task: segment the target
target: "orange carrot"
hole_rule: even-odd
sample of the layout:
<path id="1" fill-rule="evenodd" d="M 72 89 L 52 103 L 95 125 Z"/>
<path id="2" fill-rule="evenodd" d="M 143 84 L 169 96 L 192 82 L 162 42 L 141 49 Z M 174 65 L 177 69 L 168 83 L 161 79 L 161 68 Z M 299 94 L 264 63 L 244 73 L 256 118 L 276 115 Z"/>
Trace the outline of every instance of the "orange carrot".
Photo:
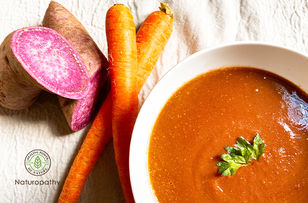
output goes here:
<path id="1" fill-rule="evenodd" d="M 118 22 L 112 18 L 116 16 L 121 15 L 120 11 L 115 10 L 112 15 L 107 13 L 107 18 L 106 22 L 111 21 L 110 24 L 106 23 L 106 28 L 109 53 L 109 59 L 111 70 L 111 78 L 113 82 L 112 86 L 113 98 L 112 120 L 113 130 L 114 150 L 120 179 L 126 202 L 134 202 L 129 175 L 129 148 L 133 126 L 137 116 L 136 107 L 138 104 L 137 92 L 130 88 L 136 83 L 137 90 L 141 89 L 143 83 L 150 73 L 169 38 L 172 32 L 172 27 L 173 17 L 170 9 L 166 4 L 162 4 L 161 9 L 164 11 L 158 11 L 151 14 L 145 21 L 138 32 L 137 40 L 138 56 L 138 68 L 137 72 L 131 64 L 126 70 L 123 70 L 123 61 L 126 62 L 133 59 L 127 59 L 123 60 L 121 52 L 126 52 L 127 50 L 131 50 L 131 44 L 127 43 L 126 47 L 120 47 L 119 44 L 111 42 L 120 39 L 116 36 L 122 32 L 121 27 L 117 32 L 114 23 Z M 123 72 L 121 75 L 115 68 L 111 68 L 114 64 L 116 56 L 114 54 L 120 55 L 121 61 L 114 66 Z M 134 37 L 133 35 L 123 34 L 127 40 Z M 133 20 L 131 17 L 130 21 L 133 25 Z M 113 52 L 116 50 L 121 53 Z M 133 73 L 137 75 L 129 75 Z M 116 33 L 111 33 L 112 30 Z M 124 72 L 125 77 L 122 77 Z M 122 83 L 125 87 L 122 87 Z"/>
<path id="2" fill-rule="evenodd" d="M 112 101 L 109 93 L 97 115 L 76 157 L 65 181 L 62 191 L 58 200 L 59 203 L 73 202 L 77 202 L 79 198 L 83 188 L 85 182 L 88 176 L 106 145 L 112 137 L 111 128 L 111 105 Z"/>
<path id="3" fill-rule="evenodd" d="M 137 56 L 136 37 L 135 25 L 129 8 L 121 4 L 116 4 L 107 11 L 106 20 L 106 29 L 108 48 L 108 54 L 111 82 L 112 104 L 112 130 L 115 156 L 118 172 L 126 202 L 134 202 L 130 184 L 128 169 L 129 148 L 132 131 L 138 111 L 138 93 L 136 90 Z"/>
<path id="4" fill-rule="evenodd" d="M 106 100 L 97 115 L 75 159 L 67 177 L 60 196 L 59 198 L 59 202 L 77 202 L 80 196 L 82 189 L 89 174 L 98 159 L 106 144 L 112 138 L 111 127 L 111 108 L 112 104 L 111 99 L 111 92 L 109 92 Z M 171 10 L 167 5 L 162 3 L 161 7 L 161 11 L 156 11 L 149 15 L 149 16 L 143 23 L 138 31 L 137 36 L 138 67 L 137 74 L 137 92 L 139 92 L 142 86 L 152 70 L 172 32 L 172 24 L 173 20 Z M 127 202 L 133 201 L 132 196 L 130 191 L 130 195 L 126 195 Z M 84 143 L 97 143 L 94 148 Z M 97 150 L 97 153 L 86 153 L 90 149 Z M 127 184 L 121 187 L 131 187 Z M 117 151 L 118 146 L 115 146 L 115 151 Z M 80 167 L 81 165 L 85 167 Z"/>
<path id="5" fill-rule="evenodd" d="M 173 15 L 172 11 L 169 6 L 165 3 L 161 3 L 160 11 L 156 11 L 150 14 L 144 22 L 139 29 L 137 33 L 137 40 L 138 62 L 137 83 L 137 90 L 139 91 L 150 74 L 157 61 L 163 50 L 171 35 L 173 26 Z"/>

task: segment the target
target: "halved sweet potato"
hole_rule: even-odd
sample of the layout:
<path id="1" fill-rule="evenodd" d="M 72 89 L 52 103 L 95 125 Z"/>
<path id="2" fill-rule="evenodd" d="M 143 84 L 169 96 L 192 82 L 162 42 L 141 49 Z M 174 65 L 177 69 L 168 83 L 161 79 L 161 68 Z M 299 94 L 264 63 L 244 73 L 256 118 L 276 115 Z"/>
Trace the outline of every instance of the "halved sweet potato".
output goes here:
<path id="1" fill-rule="evenodd" d="M 41 90 L 45 90 L 67 98 L 78 99 L 85 97 L 89 89 L 89 76 L 86 67 L 78 53 L 67 40 L 53 29 L 42 27 L 30 27 L 17 30 L 7 36 L 1 45 L 0 50 L 0 104 L 6 108 L 15 109 L 23 109 L 29 107 L 35 100 L 38 96 Z"/>
<path id="2" fill-rule="evenodd" d="M 96 106 L 100 101 L 100 95 L 102 92 L 102 88 L 107 78 L 107 70 L 108 64 L 107 60 L 82 24 L 76 19 L 76 17 L 60 4 L 56 2 L 52 1 L 46 11 L 43 22 L 43 26 L 51 28 L 63 35 L 74 47 L 80 55 L 86 65 L 90 78 L 90 90 L 87 96 L 79 100 L 69 100 L 59 96 L 59 102 L 62 110 L 71 129 L 76 131 L 85 127 L 96 113 Z"/>

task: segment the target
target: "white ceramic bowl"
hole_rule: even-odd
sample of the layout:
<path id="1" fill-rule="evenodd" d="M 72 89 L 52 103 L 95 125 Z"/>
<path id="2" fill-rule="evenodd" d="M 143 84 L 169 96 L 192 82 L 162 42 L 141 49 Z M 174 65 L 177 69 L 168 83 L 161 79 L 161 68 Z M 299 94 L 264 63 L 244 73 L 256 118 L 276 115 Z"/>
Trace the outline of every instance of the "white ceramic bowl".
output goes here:
<path id="1" fill-rule="evenodd" d="M 307 92 L 308 88 L 308 57 L 300 53 L 283 47 L 262 43 L 238 43 L 221 46 L 216 48 L 204 50 L 196 53 L 186 59 L 177 65 L 162 78 L 152 91 L 143 105 L 138 116 L 133 132 L 130 149 L 130 175 L 133 192 L 136 202 L 148 202 L 146 203 L 158 202 L 151 185 L 148 170 L 148 149 L 151 133 L 157 118 L 164 105 L 177 89 L 181 87 L 186 82 L 191 80 L 199 75 L 220 67 L 239 66 L 249 66 L 263 69 L 281 76 L 296 84 L 302 89 Z"/>

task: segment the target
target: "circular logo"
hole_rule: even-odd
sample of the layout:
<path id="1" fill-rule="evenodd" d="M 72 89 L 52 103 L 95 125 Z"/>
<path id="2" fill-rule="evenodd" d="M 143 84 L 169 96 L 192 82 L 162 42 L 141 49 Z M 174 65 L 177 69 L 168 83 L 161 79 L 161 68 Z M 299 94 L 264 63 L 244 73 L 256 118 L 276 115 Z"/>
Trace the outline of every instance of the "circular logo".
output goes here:
<path id="1" fill-rule="evenodd" d="M 50 156 L 44 151 L 40 149 L 34 149 L 27 154 L 25 158 L 24 163 L 26 170 L 31 174 L 35 176 L 39 176 L 43 175 L 49 171 L 51 164 Z"/>

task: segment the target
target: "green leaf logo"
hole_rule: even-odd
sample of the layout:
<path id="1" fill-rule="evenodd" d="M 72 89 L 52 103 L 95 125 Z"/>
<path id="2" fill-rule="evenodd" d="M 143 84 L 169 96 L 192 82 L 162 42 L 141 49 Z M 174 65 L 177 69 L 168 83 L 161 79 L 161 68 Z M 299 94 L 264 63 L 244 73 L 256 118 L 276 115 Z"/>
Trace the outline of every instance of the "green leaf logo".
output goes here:
<path id="1" fill-rule="evenodd" d="M 36 156 L 34 163 L 34 167 L 38 169 L 41 167 L 42 163 L 41 162 L 41 158 L 40 160 L 39 156 Z"/>
<path id="2" fill-rule="evenodd" d="M 25 169 L 32 175 L 37 176 L 41 176 L 48 172 L 50 168 L 51 164 L 51 160 L 50 157 L 47 152 L 44 151 L 40 149 L 34 149 L 27 154 L 24 161 Z"/>

